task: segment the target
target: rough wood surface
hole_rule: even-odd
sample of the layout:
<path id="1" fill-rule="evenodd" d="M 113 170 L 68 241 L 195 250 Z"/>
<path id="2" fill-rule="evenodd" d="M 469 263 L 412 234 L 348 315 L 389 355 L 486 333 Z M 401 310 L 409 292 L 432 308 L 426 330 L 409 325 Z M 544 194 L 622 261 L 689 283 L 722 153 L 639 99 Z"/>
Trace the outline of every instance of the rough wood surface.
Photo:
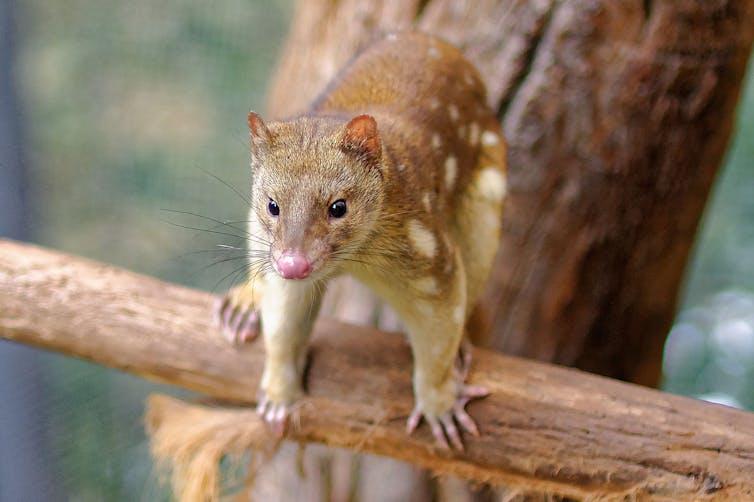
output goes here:
<path id="1" fill-rule="evenodd" d="M 676 311 L 676 303 L 697 226 L 730 137 L 738 95 L 754 37 L 754 1 L 713 2 L 572 1 L 555 3 L 528 58 L 528 69 L 501 104 L 504 130 L 509 143 L 511 194 L 505 236 L 488 293 L 489 304 L 495 306 L 495 345 L 504 351 L 573 366 L 617 378 L 653 386 L 659 382 L 663 345 Z"/>
<path id="2" fill-rule="evenodd" d="M 484 435 L 468 439 L 466 453 L 454 455 L 437 450 L 426 428 L 407 438 L 403 425 L 411 408 L 410 353 L 402 336 L 323 320 L 316 325 L 308 381 L 309 399 L 300 409 L 300 424 L 290 437 L 395 457 L 438 471 L 483 481 L 577 497 L 651 496 L 671 500 L 742 500 L 754 498 L 754 414 L 671 395 L 569 369 L 476 350 L 470 381 L 490 387 L 492 396 L 469 406 Z M 123 270 L 27 245 L 0 240 L 0 337 L 49 349 L 240 403 L 253 402 L 263 361 L 262 346 L 256 343 L 238 350 L 228 345 L 209 324 L 212 296 Z"/>

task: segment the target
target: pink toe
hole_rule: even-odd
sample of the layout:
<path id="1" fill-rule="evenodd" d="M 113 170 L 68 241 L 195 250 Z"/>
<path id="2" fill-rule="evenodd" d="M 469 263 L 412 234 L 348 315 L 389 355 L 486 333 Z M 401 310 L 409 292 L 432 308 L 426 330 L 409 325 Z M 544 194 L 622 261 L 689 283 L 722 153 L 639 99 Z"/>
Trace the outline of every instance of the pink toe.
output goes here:
<path id="1" fill-rule="evenodd" d="M 463 444 L 460 437 L 459 431 L 454 422 L 453 417 L 449 412 L 440 418 L 440 420 L 445 432 L 450 440 L 451 443 L 457 450 L 462 451 L 464 450 Z"/>
<path id="2" fill-rule="evenodd" d="M 473 419 L 462 408 L 454 410 L 454 414 L 455 418 L 464 430 L 469 433 L 475 436 L 479 436 L 479 432 L 477 427 Z"/>
<path id="3" fill-rule="evenodd" d="M 258 336 L 259 332 L 258 317 L 255 310 L 247 315 L 244 324 L 240 327 L 239 334 L 239 338 L 241 342 L 249 342 L 254 340 Z"/>
<path id="4" fill-rule="evenodd" d="M 222 315 L 224 308 L 226 302 L 224 298 L 219 298 L 214 301 L 212 311 L 213 325 L 217 327 L 221 326 Z"/>
<path id="5" fill-rule="evenodd" d="M 439 446 L 445 449 L 449 450 L 450 448 L 446 438 L 443 428 L 440 424 L 437 419 L 433 418 L 432 419 L 425 417 L 431 428 L 434 437 Z"/>
<path id="6" fill-rule="evenodd" d="M 490 394 L 489 389 L 483 386 L 468 385 L 464 385 L 460 393 L 462 397 L 466 397 L 470 399 L 474 399 L 478 398 L 485 397 Z"/>
<path id="7" fill-rule="evenodd" d="M 415 408 L 412 412 L 407 421 L 406 431 L 409 435 L 416 429 L 420 422 L 422 417 L 421 411 L 419 409 Z"/>

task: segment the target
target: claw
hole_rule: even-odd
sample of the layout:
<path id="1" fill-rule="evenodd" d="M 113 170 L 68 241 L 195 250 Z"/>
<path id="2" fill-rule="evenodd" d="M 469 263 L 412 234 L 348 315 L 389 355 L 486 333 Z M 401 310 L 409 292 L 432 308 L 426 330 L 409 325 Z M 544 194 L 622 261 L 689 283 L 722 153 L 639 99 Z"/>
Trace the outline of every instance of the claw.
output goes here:
<path id="1" fill-rule="evenodd" d="M 467 385 L 463 384 L 459 394 L 461 398 L 466 398 L 466 403 L 471 400 L 488 396 L 490 393 L 489 389 L 483 386 L 475 385 Z"/>
<path id="2" fill-rule="evenodd" d="M 479 431 L 474 421 L 462 406 L 456 405 L 453 410 L 453 415 L 455 419 L 461 426 L 465 431 L 475 436 L 479 437 Z"/>
<path id="3" fill-rule="evenodd" d="M 465 407 L 470 400 L 486 396 L 490 393 L 485 387 L 464 385 L 460 388 L 458 399 L 451 409 L 438 417 L 427 417 L 419 407 L 415 407 L 407 420 L 406 429 L 410 435 L 418 426 L 423 417 L 429 425 L 437 444 L 444 449 L 450 449 L 448 439 L 455 450 L 465 451 L 459 430 L 456 423 L 466 432 L 479 437 L 478 427 L 470 415 L 466 412 Z"/>
<path id="4" fill-rule="evenodd" d="M 261 395 L 258 399 L 258 403 L 256 408 L 256 412 L 259 416 L 264 417 L 267 409 L 270 402 L 266 396 L 267 395 Z"/>
<path id="5" fill-rule="evenodd" d="M 239 333 L 239 328 L 243 320 L 244 315 L 242 310 L 239 307 L 233 310 L 233 314 L 230 320 L 228 327 L 231 332 L 236 335 Z"/>
<path id="6" fill-rule="evenodd" d="M 218 327 L 222 326 L 222 315 L 225 309 L 228 302 L 228 298 L 226 297 L 216 299 L 213 305 L 213 326 Z"/>
<path id="7" fill-rule="evenodd" d="M 434 437 L 439 446 L 446 450 L 450 449 L 449 445 L 445 436 L 445 433 L 443 429 L 443 425 L 441 425 L 437 418 L 424 417 L 430 426 Z"/>
<path id="8" fill-rule="evenodd" d="M 259 316 L 257 310 L 250 310 L 245 315 L 245 321 L 241 327 L 239 333 L 238 332 L 240 342 L 244 343 L 253 341 L 259 334 Z"/>
<path id="9" fill-rule="evenodd" d="M 464 450 L 463 444 L 461 440 L 459 432 L 454 421 L 454 415 L 451 411 L 439 416 L 439 420 L 445 433 L 450 440 L 451 443 L 457 450 L 462 451 Z"/>
<path id="10" fill-rule="evenodd" d="M 406 430 L 409 435 L 416 429 L 420 422 L 422 417 L 422 411 L 417 407 L 415 407 L 409 417 L 407 421 Z"/>

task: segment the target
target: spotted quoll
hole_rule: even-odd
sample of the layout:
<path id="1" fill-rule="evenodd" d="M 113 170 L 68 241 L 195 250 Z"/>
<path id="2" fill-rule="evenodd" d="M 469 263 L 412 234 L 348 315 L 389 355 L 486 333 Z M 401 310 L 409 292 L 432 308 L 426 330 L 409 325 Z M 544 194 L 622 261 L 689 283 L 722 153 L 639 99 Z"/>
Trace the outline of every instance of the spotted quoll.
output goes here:
<path id="1" fill-rule="evenodd" d="M 289 120 L 265 123 L 257 113 L 250 113 L 252 192 L 249 220 L 249 278 L 217 304 L 216 317 L 226 337 L 235 343 L 253 340 L 261 330 L 267 352 L 257 411 L 275 432 L 282 434 L 293 404 L 303 396 L 302 376 L 308 340 L 328 279 L 347 272 L 368 285 L 395 309 L 405 326 L 414 358 L 413 381 L 415 405 L 406 425 L 410 434 L 424 417 L 440 446 L 462 448 L 459 428 L 478 435 L 476 424 L 463 408 L 469 400 L 487 394 L 486 389 L 465 384 L 465 370 L 454 370 L 465 324 L 485 285 L 498 244 L 503 200 L 506 195 L 505 148 L 498 121 L 486 104 L 486 91 L 477 71 L 459 50 L 437 38 L 419 33 L 392 34 L 361 52 L 339 74 L 305 114 Z"/>

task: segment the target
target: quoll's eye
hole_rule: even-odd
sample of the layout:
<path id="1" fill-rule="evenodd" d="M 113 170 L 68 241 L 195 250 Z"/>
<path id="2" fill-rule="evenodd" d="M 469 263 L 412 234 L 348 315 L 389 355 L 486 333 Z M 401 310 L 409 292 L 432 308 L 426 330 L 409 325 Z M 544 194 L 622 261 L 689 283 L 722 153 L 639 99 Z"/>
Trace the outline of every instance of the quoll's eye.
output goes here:
<path id="1" fill-rule="evenodd" d="M 279 215 L 280 209 L 278 205 L 274 200 L 270 199 L 267 206 L 267 210 L 271 216 L 276 217 Z"/>
<path id="2" fill-rule="evenodd" d="M 347 210 L 347 206 L 344 200 L 340 199 L 331 204 L 328 211 L 330 216 L 334 218 L 342 218 L 346 214 Z"/>

